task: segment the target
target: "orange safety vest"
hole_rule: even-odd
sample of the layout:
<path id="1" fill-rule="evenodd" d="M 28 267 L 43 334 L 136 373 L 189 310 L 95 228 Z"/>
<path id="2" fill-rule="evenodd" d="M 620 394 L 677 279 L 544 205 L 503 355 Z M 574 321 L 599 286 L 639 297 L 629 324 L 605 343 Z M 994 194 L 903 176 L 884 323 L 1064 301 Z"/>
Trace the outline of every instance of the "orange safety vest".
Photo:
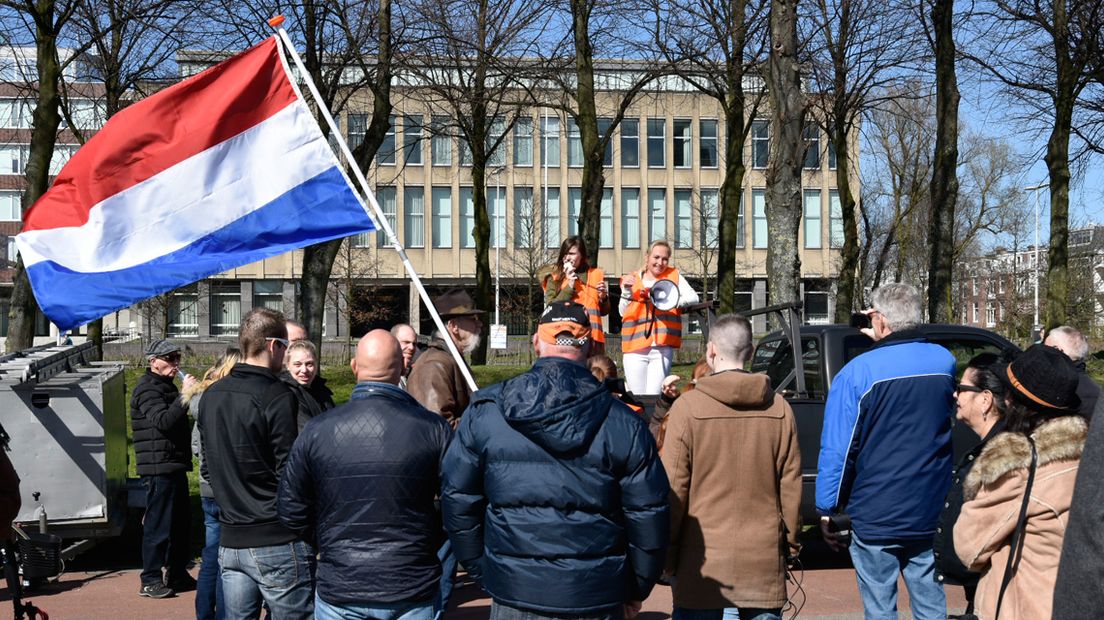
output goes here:
<path id="1" fill-rule="evenodd" d="M 682 322 L 681 310 L 677 307 L 669 311 L 656 310 L 649 302 L 641 301 L 645 295 L 643 284 L 642 271 L 631 291 L 632 298 L 622 319 L 621 341 L 623 353 L 633 353 L 655 346 L 681 347 Z M 676 268 L 670 267 L 656 279 L 668 279 L 679 285 L 679 274 Z M 654 319 L 650 315 L 654 311 Z"/>
<path id="2" fill-rule="evenodd" d="M 605 338 L 602 321 L 600 297 L 596 285 L 604 280 L 604 272 L 597 268 L 590 268 L 586 274 L 585 282 L 577 277 L 572 300 L 584 306 L 590 321 L 591 333 L 591 338 L 594 342 L 605 343 Z M 548 285 L 554 281 L 549 276 L 542 284 L 542 288 L 546 290 Z M 567 278 L 564 278 L 559 284 L 561 290 L 567 286 Z"/>

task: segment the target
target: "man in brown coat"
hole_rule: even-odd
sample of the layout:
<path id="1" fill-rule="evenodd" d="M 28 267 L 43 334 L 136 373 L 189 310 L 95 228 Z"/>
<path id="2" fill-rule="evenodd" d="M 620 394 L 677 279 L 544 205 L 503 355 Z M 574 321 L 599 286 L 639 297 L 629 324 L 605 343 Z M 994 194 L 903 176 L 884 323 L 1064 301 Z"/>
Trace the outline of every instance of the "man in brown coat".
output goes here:
<path id="1" fill-rule="evenodd" d="M 472 392 L 461 371 L 460 367 L 439 333 L 436 339 L 417 359 L 406 382 L 406 389 L 423 407 L 444 417 L 455 430 L 459 423 L 461 415 L 469 403 Z M 480 318 L 484 311 L 476 309 L 470 296 L 462 290 L 452 290 L 438 297 L 434 303 L 443 321 L 446 321 L 447 337 L 451 337 L 462 354 L 468 354 L 479 345 L 482 322 Z"/>
<path id="2" fill-rule="evenodd" d="M 672 527 L 666 567 L 673 578 L 674 620 L 721 620 L 725 608 L 737 608 L 741 620 L 778 620 L 787 599 L 784 555 L 794 557 L 801 550 L 797 540 L 802 485 L 800 456 L 795 422 L 790 406 L 771 390 L 768 376 L 743 371 L 752 350 L 750 323 L 743 317 L 724 314 L 711 328 L 705 356 L 713 373 L 697 380 L 696 389 L 685 393 L 672 405 L 661 458 L 670 479 Z"/>

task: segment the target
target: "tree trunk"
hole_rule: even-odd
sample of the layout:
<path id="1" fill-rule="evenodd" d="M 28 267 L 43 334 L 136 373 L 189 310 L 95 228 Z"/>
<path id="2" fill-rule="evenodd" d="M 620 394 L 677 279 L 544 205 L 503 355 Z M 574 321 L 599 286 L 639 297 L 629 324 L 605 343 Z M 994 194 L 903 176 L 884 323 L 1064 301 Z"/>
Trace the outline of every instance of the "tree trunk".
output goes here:
<path id="1" fill-rule="evenodd" d="M 736 256 L 742 233 L 739 227 L 739 219 L 743 190 L 743 182 L 746 170 L 743 157 L 745 126 L 745 109 L 742 83 L 743 75 L 741 59 L 729 60 L 728 83 L 728 96 L 724 106 L 725 114 L 725 175 L 721 185 L 718 200 L 718 225 L 716 277 L 720 313 L 732 313 L 735 309 L 736 275 Z M 745 223 L 749 219 L 745 213 Z"/>
<path id="2" fill-rule="evenodd" d="M 953 0 L 933 0 L 932 21 L 935 35 L 936 109 L 937 129 L 930 194 L 928 297 L 928 313 L 930 322 L 953 322 L 952 290 L 954 234 L 954 220 L 958 189 L 957 167 L 958 161 L 958 117 L 959 99 L 955 63 L 955 43 L 953 37 Z"/>
<path id="3" fill-rule="evenodd" d="M 473 163 L 472 176 L 475 227 L 473 233 L 475 247 L 476 285 L 474 301 L 477 308 L 490 312 L 494 306 L 493 280 L 489 261 L 490 227 L 486 189 L 486 168 L 490 154 L 487 148 L 489 126 L 488 111 L 487 72 L 490 60 L 487 56 L 485 43 L 487 35 L 484 30 L 479 36 L 480 50 L 474 71 L 473 90 L 471 98 L 472 130 L 469 140 Z M 471 365 L 486 365 L 489 334 L 489 321 L 484 321 L 479 345 L 471 354 Z M 481 2 L 479 26 L 485 29 L 488 19 L 486 2 Z"/>
<path id="4" fill-rule="evenodd" d="M 800 284 L 801 262 L 799 251 L 799 229 L 802 211 L 801 173 L 804 148 L 803 131 L 805 98 L 802 92 L 797 52 L 797 0 L 771 0 L 770 19 L 771 49 L 768 61 L 767 83 L 771 108 L 771 155 L 766 177 L 766 210 L 769 240 L 767 262 L 768 285 L 772 305 L 800 300 Z"/>
<path id="5" fill-rule="evenodd" d="M 585 243 L 590 265 L 597 265 L 600 247 L 600 213 L 604 187 L 603 161 L 608 144 L 598 132 L 594 82 L 593 49 L 589 36 L 590 14 L 593 7 L 593 0 L 571 0 L 577 85 L 575 96 L 577 107 L 576 123 L 579 129 L 584 160 L 582 173 L 581 204 L 578 229 Z"/>
<path id="6" fill-rule="evenodd" d="M 1059 0 L 1053 3 L 1054 14 L 1053 18 L 1057 81 L 1054 100 L 1055 118 L 1044 158 L 1049 174 L 1051 212 L 1046 289 L 1046 328 L 1050 329 L 1068 323 L 1069 319 L 1068 225 L 1070 172 L 1069 167 L 1069 144 L 1074 107 L 1076 103 L 1076 70 L 1070 60 L 1069 25 L 1065 1 Z"/>
<path id="7" fill-rule="evenodd" d="M 41 0 L 35 3 L 36 43 L 38 82 L 37 103 L 34 111 L 28 161 L 26 172 L 27 189 L 23 195 L 22 208 L 24 212 L 47 191 L 49 183 L 49 167 L 61 118 L 59 112 L 60 105 L 59 82 L 61 78 L 61 68 L 57 56 L 57 33 L 55 23 L 55 3 L 51 0 Z M 9 327 L 6 349 L 10 351 L 33 346 L 36 316 L 38 309 L 23 262 L 21 258 L 16 263 L 9 316 Z"/>
<path id="8" fill-rule="evenodd" d="M 838 323 L 849 323 L 851 314 L 855 307 L 857 289 L 861 284 L 859 278 L 859 253 L 858 230 L 856 215 L 856 202 L 853 196 L 850 184 L 850 154 L 846 119 L 841 112 L 834 115 L 831 140 L 835 146 L 837 161 L 836 175 L 838 196 L 840 204 L 844 237 L 842 250 L 834 320 Z M 828 238 L 831 240 L 831 229 Z"/>

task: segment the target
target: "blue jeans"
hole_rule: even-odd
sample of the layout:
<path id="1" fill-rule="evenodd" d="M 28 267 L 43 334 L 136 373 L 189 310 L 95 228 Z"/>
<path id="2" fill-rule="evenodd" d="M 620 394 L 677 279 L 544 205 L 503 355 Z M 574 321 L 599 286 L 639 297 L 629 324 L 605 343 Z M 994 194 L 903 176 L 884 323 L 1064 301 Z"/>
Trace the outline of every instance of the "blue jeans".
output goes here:
<path id="1" fill-rule="evenodd" d="M 585 614 L 554 614 L 517 608 L 497 602 L 492 600 L 491 610 L 489 620 L 623 620 L 623 609 L 619 606 L 604 612 L 592 612 Z"/>
<path id="2" fill-rule="evenodd" d="M 320 596 L 316 595 L 315 602 L 315 620 L 432 620 L 435 615 L 435 600 L 430 600 L 415 602 L 387 603 L 369 603 L 341 605 L 327 603 Z"/>
<path id="3" fill-rule="evenodd" d="M 186 472 L 180 471 L 169 474 L 140 476 L 146 490 L 146 508 L 143 520 L 142 555 L 143 567 L 140 577 L 142 586 L 163 583 L 162 568 L 167 567 L 169 580 L 187 573 L 187 564 L 190 559 L 189 540 L 190 519 L 189 492 Z"/>
<path id="4" fill-rule="evenodd" d="M 708 609 L 704 610 L 684 608 L 675 606 L 672 615 L 672 620 L 781 620 L 781 608 L 769 609 L 742 607 L 735 607 L 719 609 Z"/>
<path id="5" fill-rule="evenodd" d="M 434 604 L 435 609 L 438 617 L 444 612 L 448 605 L 449 600 L 453 587 L 458 565 L 458 561 L 451 548 L 451 541 L 447 537 L 438 552 L 438 558 L 442 567 L 442 574 L 440 579 L 438 596 Z"/>
<path id="6" fill-rule="evenodd" d="M 911 611 L 915 620 L 944 620 L 947 616 L 946 596 L 942 586 L 934 580 L 934 559 L 931 540 L 909 541 L 885 544 L 863 543 L 853 530 L 850 553 L 856 572 L 860 594 L 863 602 L 865 619 L 870 620 L 897 620 L 897 578 L 899 571 L 903 576 L 910 598 Z"/>
<path id="7" fill-rule="evenodd" d="M 204 515 L 205 535 L 205 545 L 202 551 L 200 568 L 197 579 L 195 608 L 197 620 L 223 620 L 225 614 L 218 560 L 219 541 L 220 537 L 219 506 L 213 498 L 201 496 L 201 503 Z"/>
<path id="8" fill-rule="evenodd" d="M 298 541 L 279 545 L 241 549 L 219 546 L 219 556 L 226 617 L 230 620 L 253 620 L 259 617 L 262 599 L 266 605 L 271 620 L 310 620 L 313 616 L 314 589 L 313 582 L 315 565 L 313 552 L 308 544 Z"/>

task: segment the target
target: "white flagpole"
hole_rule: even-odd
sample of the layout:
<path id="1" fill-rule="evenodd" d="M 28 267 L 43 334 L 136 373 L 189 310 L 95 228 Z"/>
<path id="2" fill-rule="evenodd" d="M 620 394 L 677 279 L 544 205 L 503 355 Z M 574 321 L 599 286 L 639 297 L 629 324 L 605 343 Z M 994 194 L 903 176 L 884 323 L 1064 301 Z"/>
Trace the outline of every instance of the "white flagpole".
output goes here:
<path id="1" fill-rule="evenodd" d="M 462 373 L 470 388 L 475 391 L 478 387 L 462 355 L 456 346 L 443 321 L 423 285 L 420 278 L 381 209 L 363 173 L 360 169 L 350 149 L 326 106 L 287 33 L 282 27 L 283 17 L 278 15 L 268 22 L 277 32 L 301 73 L 300 78 L 308 87 L 329 127 L 331 132 L 364 194 L 370 207 L 369 215 L 374 217 L 388 237 L 431 315 L 449 350 L 457 362 Z"/>

